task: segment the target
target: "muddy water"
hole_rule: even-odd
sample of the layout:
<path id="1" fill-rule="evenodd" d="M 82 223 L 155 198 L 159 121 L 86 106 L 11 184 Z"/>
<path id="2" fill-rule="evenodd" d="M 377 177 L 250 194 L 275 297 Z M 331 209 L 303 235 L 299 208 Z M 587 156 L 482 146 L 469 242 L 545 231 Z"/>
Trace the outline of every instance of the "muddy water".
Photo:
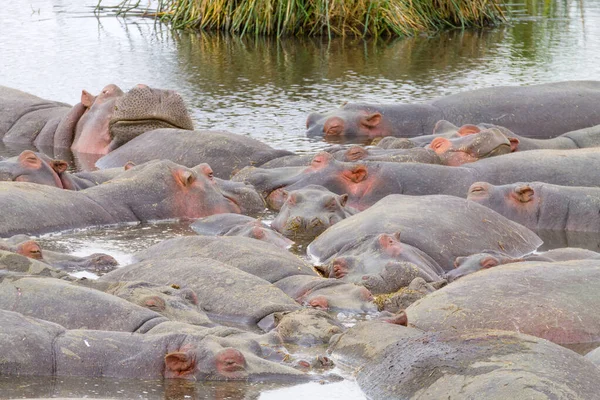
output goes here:
<path id="1" fill-rule="evenodd" d="M 223 129 L 254 137 L 277 147 L 299 152 L 313 152 L 325 147 L 324 143 L 307 139 L 304 135 L 305 120 L 307 113 L 336 107 L 345 102 L 419 102 L 439 96 L 488 86 L 532 84 L 562 80 L 600 79 L 600 0 L 528 1 L 506 6 L 512 20 L 509 25 L 480 31 L 452 32 L 406 39 L 370 41 L 338 38 L 330 42 L 317 39 L 288 39 L 242 38 L 210 34 L 174 33 L 151 20 L 115 18 L 107 9 L 94 16 L 93 10 L 98 0 L 21 0 L 3 3 L 0 15 L 0 84 L 20 89 L 42 97 L 74 104 L 78 102 L 82 88 L 97 94 L 107 83 L 115 83 L 125 89 L 139 83 L 178 90 L 187 101 L 197 128 Z M 196 399 L 303 398 L 359 399 L 364 397 L 352 381 L 321 385 L 317 383 L 294 387 L 253 384 L 220 384 L 148 383 L 82 379 L 30 379 L 0 378 L 0 398 L 75 396 L 87 397 Z M 194 233 L 187 226 L 178 224 L 161 224 L 103 229 L 46 236 L 40 239 L 45 247 L 81 255 L 102 251 L 114 255 L 123 265 L 131 262 L 131 254 L 167 238 Z M 575 245 L 600 250 L 597 237 L 548 237 L 548 247 Z M 0 156 L 15 155 L 23 149 L 0 145 Z"/>

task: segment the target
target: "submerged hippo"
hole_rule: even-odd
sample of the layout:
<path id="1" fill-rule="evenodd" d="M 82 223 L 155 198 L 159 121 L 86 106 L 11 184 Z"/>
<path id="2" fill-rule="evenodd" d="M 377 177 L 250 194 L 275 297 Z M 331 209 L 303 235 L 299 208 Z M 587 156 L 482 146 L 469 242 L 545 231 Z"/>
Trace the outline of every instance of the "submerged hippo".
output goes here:
<path id="1" fill-rule="evenodd" d="M 506 154 L 500 157 L 492 157 L 455 167 L 415 163 L 370 162 L 348 163 L 336 161 L 329 153 L 323 152 L 316 154 L 309 167 L 292 167 L 269 169 L 258 168 L 243 170 L 232 179 L 251 183 L 267 200 L 269 204 L 281 204 L 283 191 L 289 191 L 315 184 L 323 186 L 336 194 L 349 194 L 348 205 L 362 211 L 389 194 L 426 195 L 431 194 L 446 194 L 465 198 L 470 185 L 478 181 L 484 181 L 499 185 L 523 181 L 540 181 L 559 185 L 576 186 L 600 186 L 600 175 L 582 171 L 592 171 L 600 167 L 600 151 L 596 148 L 572 150 L 539 150 Z"/>
<path id="2" fill-rule="evenodd" d="M 137 164 L 156 159 L 168 159 L 184 166 L 192 167 L 201 163 L 209 163 L 213 169 L 216 177 L 227 179 L 234 173 L 243 167 L 253 165 L 259 166 L 272 159 L 291 154 L 289 151 L 275 149 L 253 138 L 224 131 L 192 131 L 172 129 L 159 129 L 145 133 L 119 149 L 103 157 L 96 162 L 96 166 L 100 168 L 121 167 L 130 161 Z"/>
<path id="3" fill-rule="evenodd" d="M 99 95 L 94 96 L 86 91 L 82 91 L 81 102 L 73 107 L 63 103 L 53 102 L 7 87 L 0 87 L 0 136 L 4 142 L 21 143 L 32 143 L 39 147 L 71 148 L 74 152 L 98 154 L 106 154 L 146 131 L 159 128 L 168 128 L 193 129 L 193 125 L 182 98 L 174 91 L 151 88 L 140 83 L 125 94 L 117 85 L 111 84 L 103 88 Z"/>
<path id="4" fill-rule="evenodd" d="M 202 218 L 190 225 L 190 228 L 194 230 L 197 234 L 207 236 L 239 236 L 252 238 L 276 245 L 281 248 L 289 248 L 294 242 L 277 232 L 260 220 L 244 215 L 229 213 L 225 214 L 218 214 Z"/>
<path id="5" fill-rule="evenodd" d="M 376 311 L 371 293 L 365 288 L 332 279 L 326 279 L 319 277 L 309 264 L 289 252 L 269 244 L 242 237 L 203 237 L 188 236 L 166 240 L 134 255 L 134 260 L 151 262 L 162 259 L 174 260 L 180 257 L 197 257 L 213 259 L 239 269 L 273 284 L 299 303 L 322 309 L 334 309 L 360 313 Z"/>
<path id="6" fill-rule="evenodd" d="M 412 137 L 431 133 L 437 121 L 446 120 L 459 125 L 467 124 L 476 121 L 501 125 L 523 136 L 543 138 L 554 137 L 563 133 L 600 124 L 600 113 L 594 105 L 600 100 L 600 81 L 569 81 L 527 86 L 504 86 L 480 89 L 438 98 L 422 104 L 404 104 L 386 105 L 364 104 L 347 104 L 338 109 L 323 113 L 311 113 L 307 119 L 307 136 L 312 137 L 338 138 L 395 136 Z"/>
<path id="7" fill-rule="evenodd" d="M 409 285 L 414 278 L 421 277 L 427 282 L 440 281 L 445 270 L 435 261 L 421 250 L 400 241 L 400 231 L 392 234 L 385 233 L 362 236 L 357 235 L 353 241 L 347 244 L 327 263 L 318 267 L 322 274 L 347 282 L 351 282 L 362 285 L 375 294 L 391 293 Z"/>
<path id="8" fill-rule="evenodd" d="M 310 380 L 311 377 L 293 368 L 263 359 L 257 352 L 249 351 L 248 344 L 226 337 L 208 333 L 200 335 L 189 333 L 143 334 L 96 330 L 67 330 L 60 325 L 8 311 L 0 311 L 0 350 L 3 355 L 0 365 L 0 375 L 62 376 L 106 377 L 148 379 L 227 380 Z"/>
<path id="9" fill-rule="evenodd" d="M 206 165 L 191 169 L 181 166 L 169 161 L 157 161 L 134 167 L 106 183 L 81 191 L 68 191 L 46 186 L 26 183 L 0 182 L 0 206 L 4 211 L 0 216 L 0 237 L 5 237 L 20 233 L 29 234 L 38 234 L 55 231 L 101 225 L 175 218 L 197 218 L 217 213 L 242 211 L 233 198 L 227 197 L 218 187 L 212 176 L 210 167 Z"/>
<path id="10" fill-rule="evenodd" d="M 289 238 L 295 239 L 299 238 L 312 240 L 329 227 L 346 218 L 357 213 L 357 210 L 345 206 L 349 195 L 345 194 L 338 195 L 321 186 L 315 185 L 309 185 L 304 188 L 284 193 L 284 202 L 280 209 L 279 213 L 271 223 L 271 227 Z"/>
<path id="11" fill-rule="evenodd" d="M 514 221 L 534 230 L 556 230 L 600 232 L 600 187 L 575 187 L 554 185 L 541 182 L 535 182 L 525 183 L 521 182 L 505 185 L 494 186 L 486 182 L 476 182 L 469 188 L 467 199 L 483 205 L 497 212 Z"/>
<path id="12" fill-rule="evenodd" d="M 440 195 L 430 196 L 417 196 L 391 195 L 379 201 L 371 208 L 344 220 L 328 229 L 309 245 L 307 252 L 322 263 L 328 263 L 341 252 L 362 247 L 363 237 L 384 233 L 393 234 L 401 231 L 402 242 L 415 247 L 426 254 L 445 271 L 450 270 L 456 257 L 472 254 L 491 249 L 500 249 L 513 256 L 518 257 L 532 252 L 542 243 L 540 238 L 528 229 L 507 219 L 487 208 L 457 197 Z M 402 246 L 391 243 L 391 252 L 402 254 Z M 418 257 L 413 257 L 406 261 L 418 262 Z M 388 241 L 394 238 L 387 236 Z"/>
<path id="13" fill-rule="evenodd" d="M 499 265 L 528 261 L 545 261 L 550 262 L 575 260 L 596 259 L 600 259 L 600 253 L 585 249 L 577 248 L 561 248 L 554 249 L 544 252 L 529 254 L 519 258 L 512 257 L 500 251 L 488 251 L 464 257 L 457 257 L 454 263 L 455 268 L 446 273 L 444 277 L 449 283 L 457 279 L 480 270 L 495 267 Z"/>
<path id="14" fill-rule="evenodd" d="M 464 277 L 416 302 L 406 309 L 408 320 L 411 325 L 424 330 L 469 332 L 480 328 L 516 331 L 547 339 L 559 344 L 587 348 L 600 340 L 600 318 L 595 310 L 600 303 L 597 293 L 597 281 L 600 277 L 600 260 L 577 260 L 556 262 L 521 262 L 488 269 Z"/>
<path id="15" fill-rule="evenodd" d="M 67 171 L 68 165 L 65 161 L 53 159 L 41 153 L 25 150 L 17 157 L 0 161 L 0 181 L 28 182 L 46 185 L 71 190 L 80 190 L 97 185 L 114 178 L 124 171 L 132 167 L 134 164 L 128 164 L 123 168 L 113 168 L 101 171 L 82 172 L 72 173 Z"/>

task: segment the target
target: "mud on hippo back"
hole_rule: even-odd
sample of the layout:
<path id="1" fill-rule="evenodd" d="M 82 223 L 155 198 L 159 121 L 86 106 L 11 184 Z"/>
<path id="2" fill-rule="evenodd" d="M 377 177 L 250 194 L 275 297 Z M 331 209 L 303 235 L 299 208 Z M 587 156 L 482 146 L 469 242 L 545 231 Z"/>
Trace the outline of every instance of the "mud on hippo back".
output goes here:
<path id="1" fill-rule="evenodd" d="M 81 102 L 70 108 L 66 104 L 45 100 L 23 92 L 5 87 L 0 87 L 0 136 L 5 143 L 31 143 L 40 148 L 67 148 L 80 153 L 105 154 L 115 149 L 144 132 L 159 128 L 168 128 L 193 129 L 193 125 L 182 98 L 175 92 L 170 90 L 154 89 L 142 84 L 135 86 L 126 94 L 117 85 L 109 84 L 96 97 L 86 91 L 82 91 Z"/>
<path id="2" fill-rule="evenodd" d="M 524 137 L 554 137 L 567 132 L 600 124 L 600 111 L 596 106 L 600 98 L 600 81 L 569 81 L 527 86 L 504 86 L 480 89 L 438 98 L 421 104 L 402 104 L 386 105 L 364 104 L 348 104 L 338 109 L 324 113 L 312 113 L 307 118 L 307 137 L 323 137 L 327 140 L 338 138 L 394 136 L 409 137 L 430 134 L 438 120 L 447 120 L 456 125 L 469 124 L 476 121 L 501 125 Z"/>

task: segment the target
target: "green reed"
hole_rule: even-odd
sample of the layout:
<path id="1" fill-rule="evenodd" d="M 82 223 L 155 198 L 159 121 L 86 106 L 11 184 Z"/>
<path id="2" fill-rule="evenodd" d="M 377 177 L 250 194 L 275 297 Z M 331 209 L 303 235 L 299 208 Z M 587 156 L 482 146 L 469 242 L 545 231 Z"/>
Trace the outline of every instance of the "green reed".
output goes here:
<path id="1" fill-rule="evenodd" d="M 342 36 L 349 35 L 361 37 L 394 36 L 404 36 L 450 28 L 482 27 L 503 21 L 505 17 L 501 7 L 502 0 L 158 0 L 157 10 L 139 9 L 139 0 L 125 0 L 116 8 L 118 16 L 127 13 L 154 17 L 162 21 L 170 23 L 175 29 L 194 29 L 212 31 L 223 31 L 241 35 L 302 36 Z"/>

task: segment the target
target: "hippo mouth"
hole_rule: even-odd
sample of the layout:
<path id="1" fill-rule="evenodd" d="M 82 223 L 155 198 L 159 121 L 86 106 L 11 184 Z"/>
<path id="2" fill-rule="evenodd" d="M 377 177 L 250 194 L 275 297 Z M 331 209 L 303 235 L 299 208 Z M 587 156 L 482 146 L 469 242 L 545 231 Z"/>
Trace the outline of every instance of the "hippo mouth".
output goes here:
<path id="1" fill-rule="evenodd" d="M 479 155 L 479 158 L 486 158 L 507 154 L 511 152 L 511 148 L 510 144 L 504 143 L 503 143 L 490 150 L 489 152 Z"/>

